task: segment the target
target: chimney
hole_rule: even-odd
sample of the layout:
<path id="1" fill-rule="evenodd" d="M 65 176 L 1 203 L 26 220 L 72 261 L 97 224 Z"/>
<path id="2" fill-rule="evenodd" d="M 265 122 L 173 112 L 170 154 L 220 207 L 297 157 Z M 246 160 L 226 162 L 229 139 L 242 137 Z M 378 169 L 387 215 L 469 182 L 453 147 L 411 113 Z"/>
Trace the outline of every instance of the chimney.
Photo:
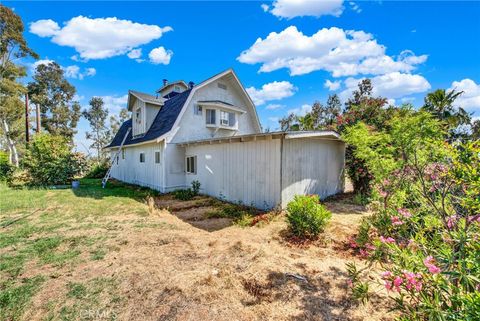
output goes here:
<path id="1" fill-rule="evenodd" d="M 163 79 L 163 86 L 166 86 L 168 84 L 168 80 L 167 79 Z"/>
<path id="2" fill-rule="evenodd" d="M 193 81 L 190 81 L 188 84 L 188 85 L 191 90 L 194 86 L 195 85 Z"/>

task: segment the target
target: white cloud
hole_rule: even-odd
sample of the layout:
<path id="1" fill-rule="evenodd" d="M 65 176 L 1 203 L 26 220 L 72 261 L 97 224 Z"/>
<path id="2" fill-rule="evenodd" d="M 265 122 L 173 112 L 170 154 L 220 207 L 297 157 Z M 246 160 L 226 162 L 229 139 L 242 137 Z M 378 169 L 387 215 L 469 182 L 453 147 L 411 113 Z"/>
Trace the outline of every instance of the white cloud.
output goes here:
<path id="1" fill-rule="evenodd" d="M 59 66 L 63 69 L 65 77 L 68 78 L 83 80 L 84 78 L 88 76 L 92 76 L 96 75 L 96 69 L 91 67 L 87 68 L 85 68 L 83 72 L 82 72 L 80 67 L 76 65 L 72 65 L 68 66 Z M 47 58 L 45 59 L 38 60 L 28 66 L 30 66 L 30 70 L 33 74 L 38 66 L 41 65 L 48 65 L 48 64 L 56 61 L 52 60 L 51 60 Z"/>
<path id="2" fill-rule="evenodd" d="M 264 39 L 258 38 L 250 48 L 242 52 L 237 59 L 242 63 L 253 64 L 261 63 L 260 72 L 269 72 L 284 68 L 289 69 L 291 75 L 302 75 L 318 70 L 324 70 L 332 73 L 333 77 L 354 76 L 358 74 L 369 74 L 378 75 L 397 71 L 402 72 L 412 72 L 417 65 L 426 61 L 427 55 L 416 56 L 410 51 L 403 51 L 395 59 L 385 54 L 386 47 L 378 43 L 372 35 L 363 31 L 345 30 L 335 27 L 322 29 L 311 36 L 304 35 L 293 25 L 278 33 L 272 32 Z"/>
<path id="3" fill-rule="evenodd" d="M 68 78 L 79 78 L 79 76 L 83 78 L 80 73 L 80 68 L 76 65 L 72 65 L 64 68 L 65 76 Z"/>
<path id="4" fill-rule="evenodd" d="M 303 104 L 301 107 L 288 110 L 287 114 L 292 114 L 292 113 L 298 116 L 304 116 L 309 112 L 311 111 L 312 107 L 311 105 L 307 104 Z"/>
<path id="5" fill-rule="evenodd" d="M 480 84 L 474 83 L 476 82 L 472 80 L 467 78 L 460 81 L 454 81 L 451 86 L 449 90 L 454 89 L 458 91 L 463 91 L 463 94 L 458 97 L 455 104 L 466 109 L 472 111 L 480 112 Z"/>
<path id="6" fill-rule="evenodd" d="M 392 99 L 401 98 L 413 94 L 425 92 L 431 88 L 430 84 L 423 76 L 396 72 L 392 72 L 387 74 L 371 78 L 373 89 L 373 95 L 385 97 L 388 99 Z M 344 82 L 346 89 L 340 93 L 341 100 L 346 100 L 357 87 L 358 83 L 363 79 L 349 77 Z"/>
<path id="7" fill-rule="evenodd" d="M 36 61 L 32 64 L 31 65 L 31 71 L 34 72 L 36 70 L 37 66 L 42 65 L 49 65 L 47 64 L 51 63 L 55 61 L 48 59 L 41 59 Z"/>
<path id="8" fill-rule="evenodd" d="M 261 4 L 261 7 L 264 12 L 268 12 L 269 8 L 270 8 L 269 5 L 265 4 Z"/>
<path id="9" fill-rule="evenodd" d="M 137 59 L 141 57 L 142 55 L 142 50 L 141 48 L 137 48 L 132 50 L 127 54 L 128 58 L 133 59 Z"/>
<path id="10" fill-rule="evenodd" d="M 350 1 L 349 4 L 352 10 L 357 13 L 361 13 L 362 11 L 362 10 L 357 3 L 356 3 L 352 1 Z"/>
<path id="11" fill-rule="evenodd" d="M 154 64 L 161 64 L 168 65 L 170 62 L 172 55 L 173 57 L 173 53 L 171 50 L 167 50 L 163 47 L 161 46 L 150 51 L 149 56 L 150 62 Z"/>
<path id="12" fill-rule="evenodd" d="M 96 75 L 96 69 L 94 68 L 89 67 L 91 68 L 86 68 L 85 73 L 86 76 L 92 76 Z"/>
<path id="13" fill-rule="evenodd" d="M 96 69 L 94 68 L 86 68 L 82 73 L 80 67 L 76 65 L 70 65 L 72 66 L 62 67 L 65 73 L 65 77 L 69 78 L 82 80 L 86 77 L 90 76 L 91 77 L 95 75 L 96 75 Z"/>
<path id="14" fill-rule="evenodd" d="M 93 19 L 81 16 L 77 16 L 66 22 L 61 29 L 57 23 L 52 20 L 39 20 L 30 24 L 30 32 L 38 35 L 42 37 L 51 37 L 52 42 L 62 46 L 72 47 L 78 52 L 80 59 L 102 59 L 125 54 L 134 48 L 160 38 L 166 32 L 173 30 L 171 27 L 160 27 L 156 25 L 151 25 L 136 23 L 129 20 L 116 19 L 116 17 L 108 18 L 97 18 Z"/>
<path id="15" fill-rule="evenodd" d="M 128 97 L 128 95 L 119 96 L 115 95 L 108 95 L 104 96 L 100 96 L 103 100 L 105 108 L 108 110 L 110 115 L 114 115 L 118 116 L 122 108 L 126 108 Z"/>
<path id="16" fill-rule="evenodd" d="M 331 81 L 327 79 L 324 84 L 325 89 L 326 88 L 328 88 L 329 91 L 334 91 L 340 88 L 341 84 L 341 82 L 340 80 L 336 81 Z"/>
<path id="17" fill-rule="evenodd" d="M 294 85 L 287 81 L 275 81 L 270 83 L 264 84 L 261 89 L 257 89 L 253 87 L 246 88 L 246 90 L 252 99 L 255 105 L 261 105 L 268 101 L 274 100 L 278 100 L 292 96 L 298 90 Z"/>
<path id="18" fill-rule="evenodd" d="M 337 17 L 341 15 L 344 9 L 343 4 L 343 0 L 324 0 L 320 1 L 316 0 L 275 0 L 270 11 L 269 12 L 280 18 L 290 19 L 296 17 L 309 16 L 318 17 L 326 15 L 332 15 Z M 263 7 L 262 7 L 266 12 L 269 9 L 267 5 L 267 10 Z"/>
<path id="19" fill-rule="evenodd" d="M 278 104 L 269 104 L 264 108 L 267 110 L 273 110 L 280 109 L 284 107 L 284 105 Z"/>
<path id="20" fill-rule="evenodd" d="M 30 32 L 35 34 L 41 37 L 51 37 L 57 34 L 60 30 L 60 26 L 54 21 L 50 19 L 42 19 L 44 20 L 39 20 L 30 24 Z"/>

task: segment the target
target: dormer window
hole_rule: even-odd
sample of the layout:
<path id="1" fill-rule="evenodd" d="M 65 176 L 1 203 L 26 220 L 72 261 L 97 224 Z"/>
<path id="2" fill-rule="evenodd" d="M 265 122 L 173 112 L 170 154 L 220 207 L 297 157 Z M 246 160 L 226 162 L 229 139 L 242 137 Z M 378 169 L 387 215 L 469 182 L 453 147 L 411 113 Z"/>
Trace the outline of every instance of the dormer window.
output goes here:
<path id="1" fill-rule="evenodd" d="M 139 124 L 141 123 L 141 107 L 138 107 L 135 111 L 135 115 L 136 123 Z"/>

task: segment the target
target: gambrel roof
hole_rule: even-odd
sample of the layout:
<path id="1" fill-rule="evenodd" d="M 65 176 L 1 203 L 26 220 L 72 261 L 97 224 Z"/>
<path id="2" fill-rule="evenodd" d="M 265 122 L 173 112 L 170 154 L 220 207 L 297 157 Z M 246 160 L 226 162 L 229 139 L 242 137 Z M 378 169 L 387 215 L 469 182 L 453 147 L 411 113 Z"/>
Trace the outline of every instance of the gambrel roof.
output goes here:
<path id="1" fill-rule="evenodd" d="M 160 138 L 168 133 L 178 127 L 180 119 L 181 119 L 186 107 L 192 98 L 194 92 L 206 85 L 226 75 L 231 74 L 237 82 L 242 91 L 246 97 L 251 108 L 255 123 L 258 132 L 262 132 L 257 112 L 254 104 L 247 92 L 232 69 L 229 69 L 215 75 L 195 86 L 167 100 L 165 100 L 151 126 L 144 136 L 133 138 L 131 130 L 124 144 L 125 145 L 131 145 L 149 142 Z M 124 136 L 130 126 L 132 128 L 132 120 L 130 119 L 123 123 L 111 143 L 106 148 L 120 146 Z M 132 91 L 129 91 L 130 94 L 146 102 L 148 98 L 156 98 L 153 96 Z M 225 103 L 219 101 L 215 103 Z"/>
<path id="2" fill-rule="evenodd" d="M 125 145 L 129 145 L 141 143 L 153 140 L 165 134 L 171 130 L 178 116 L 190 93 L 190 89 L 165 101 L 163 105 L 157 114 L 156 117 L 148 131 L 143 136 L 135 138 L 132 137 L 132 132 L 131 130 L 124 144 Z M 123 123 L 111 143 L 105 148 L 115 147 L 120 145 L 129 127 L 132 127 L 132 118 Z"/>

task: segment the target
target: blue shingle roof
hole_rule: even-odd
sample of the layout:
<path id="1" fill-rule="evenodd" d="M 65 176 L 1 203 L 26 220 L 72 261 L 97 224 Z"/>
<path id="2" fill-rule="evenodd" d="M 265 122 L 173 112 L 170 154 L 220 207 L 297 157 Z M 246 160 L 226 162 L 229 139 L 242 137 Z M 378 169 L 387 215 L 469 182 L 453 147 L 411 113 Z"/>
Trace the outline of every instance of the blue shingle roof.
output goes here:
<path id="1" fill-rule="evenodd" d="M 131 130 L 124 144 L 125 145 L 130 145 L 148 141 L 155 139 L 165 134 L 171 130 L 183 107 L 191 91 L 190 89 L 167 100 L 161 108 L 152 124 L 146 134 L 140 137 L 134 138 L 133 139 Z M 123 123 L 112 141 L 107 147 L 111 147 L 120 146 L 123 139 L 129 127 L 132 127 L 132 120 L 130 119 Z"/>

